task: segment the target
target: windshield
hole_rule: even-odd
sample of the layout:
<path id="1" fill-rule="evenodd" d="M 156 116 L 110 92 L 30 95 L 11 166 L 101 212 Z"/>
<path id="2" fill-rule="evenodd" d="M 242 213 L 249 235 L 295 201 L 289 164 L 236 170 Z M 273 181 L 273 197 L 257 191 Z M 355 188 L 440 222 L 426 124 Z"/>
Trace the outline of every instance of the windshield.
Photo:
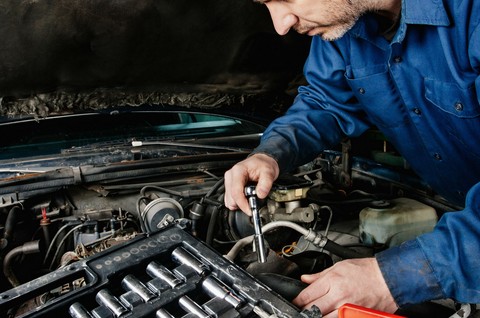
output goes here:
<path id="1" fill-rule="evenodd" d="M 31 119 L 19 120 L 0 124 L 0 132 L 5 138 L 0 139 L 0 179 L 6 179 L 32 173 L 42 173 L 64 167 L 81 167 L 90 166 L 97 167 L 135 162 L 147 162 L 151 159 L 172 162 L 177 162 L 183 158 L 203 158 L 207 155 L 234 153 L 241 154 L 249 153 L 258 143 L 264 127 L 249 121 L 233 117 L 202 112 L 174 111 L 152 111 L 138 110 L 132 111 L 116 110 L 114 111 L 50 117 L 37 120 Z"/>
<path id="2" fill-rule="evenodd" d="M 70 153 L 78 149 L 93 148 L 103 148 L 108 145 L 131 145 L 132 141 L 154 142 L 159 141 L 194 142 L 207 142 L 212 145 L 221 144 L 221 139 L 228 137 L 235 137 L 259 134 L 263 131 L 264 127 L 242 119 L 204 113 L 184 112 L 143 112 L 117 112 L 86 114 L 47 118 L 38 120 L 26 120 L 0 125 L 0 133 L 4 136 L 9 136 L 9 138 L 4 138 L 0 147 L 0 160 Z"/>

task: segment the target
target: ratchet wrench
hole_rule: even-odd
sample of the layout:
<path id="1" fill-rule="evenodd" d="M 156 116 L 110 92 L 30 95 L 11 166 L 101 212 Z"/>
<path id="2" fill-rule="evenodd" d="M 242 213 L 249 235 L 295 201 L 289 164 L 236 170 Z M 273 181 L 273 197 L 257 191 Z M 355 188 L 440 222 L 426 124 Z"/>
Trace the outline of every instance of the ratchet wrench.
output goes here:
<path id="1" fill-rule="evenodd" d="M 266 263 L 267 259 L 267 250 L 266 250 L 264 237 L 262 232 L 260 215 L 258 207 L 255 186 L 246 186 L 244 190 L 245 195 L 248 200 L 250 208 L 252 212 L 252 220 L 254 227 L 255 234 L 254 237 L 254 244 L 258 258 L 259 263 Z"/>

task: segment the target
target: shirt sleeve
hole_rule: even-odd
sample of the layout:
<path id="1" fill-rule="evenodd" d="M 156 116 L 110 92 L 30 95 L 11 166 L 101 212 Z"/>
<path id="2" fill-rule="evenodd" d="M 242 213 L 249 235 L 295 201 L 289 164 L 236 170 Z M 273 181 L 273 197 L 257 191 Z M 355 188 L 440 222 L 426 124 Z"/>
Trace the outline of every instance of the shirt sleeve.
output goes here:
<path id="1" fill-rule="evenodd" d="M 415 239 L 377 254 L 376 257 L 385 280 L 395 300 L 399 306 L 423 302 L 429 300 L 450 298 L 463 303 L 480 303 L 480 183 L 478 183 L 468 192 L 465 210 L 457 212 L 450 212 L 443 215 L 434 230 L 430 233 L 422 235 Z"/>
<path id="2" fill-rule="evenodd" d="M 470 39 L 471 39 L 469 45 L 469 57 L 473 68 L 476 69 L 477 73 L 480 74 L 480 23 L 475 29 Z M 475 82 L 475 86 L 477 98 L 479 104 L 480 106 L 480 75 L 476 78 Z"/>
<path id="3" fill-rule="evenodd" d="M 338 48 L 338 42 L 326 42 L 317 36 L 312 39 L 312 47 L 304 68 L 304 73 L 309 85 L 300 87 L 296 99 L 285 115 L 272 122 L 262 136 L 261 144 L 252 153 L 266 153 L 277 160 L 281 171 L 288 171 L 311 160 L 325 149 L 336 146 L 344 136 L 357 137 L 370 126 L 359 104 L 345 78 L 345 62 Z"/>

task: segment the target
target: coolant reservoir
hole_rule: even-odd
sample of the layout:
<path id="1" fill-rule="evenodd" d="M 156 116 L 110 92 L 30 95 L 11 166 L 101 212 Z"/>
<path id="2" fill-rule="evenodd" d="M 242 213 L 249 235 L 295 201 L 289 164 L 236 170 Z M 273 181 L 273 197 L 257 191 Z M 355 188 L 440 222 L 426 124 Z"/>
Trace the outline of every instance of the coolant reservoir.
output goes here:
<path id="1" fill-rule="evenodd" d="M 407 198 L 398 198 L 388 201 L 376 201 L 369 207 L 364 208 L 360 213 L 359 217 L 360 221 L 359 229 L 361 241 L 366 245 L 370 246 L 378 244 L 383 244 L 390 247 L 398 245 L 405 241 L 412 239 L 421 234 L 432 231 L 437 222 L 437 215 L 435 209 L 429 206 L 415 200 Z"/>

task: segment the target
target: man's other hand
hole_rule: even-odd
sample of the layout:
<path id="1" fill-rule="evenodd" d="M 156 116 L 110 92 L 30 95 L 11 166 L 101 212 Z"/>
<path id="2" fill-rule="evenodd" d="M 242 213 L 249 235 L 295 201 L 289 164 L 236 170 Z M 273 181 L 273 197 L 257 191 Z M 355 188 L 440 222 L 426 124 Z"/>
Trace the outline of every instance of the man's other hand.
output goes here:
<path id="1" fill-rule="evenodd" d="M 270 191 L 273 183 L 277 178 L 279 174 L 279 168 L 276 160 L 269 156 L 264 154 L 255 154 L 238 163 L 225 173 L 225 205 L 228 209 L 233 210 L 239 209 L 251 216 L 249 205 L 244 193 L 244 188 L 249 182 L 253 182 L 257 183 L 256 188 L 256 193 L 258 198 L 262 199 L 266 197 Z"/>
<path id="2" fill-rule="evenodd" d="M 345 303 L 350 303 L 390 313 L 397 311 L 397 306 L 385 282 L 375 258 L 365 258 L 363 259 L 357 259 L 345 260 L 337 263 L 331 267 L 319 273 L 311 275 L 303 275 L 301 279 L 310 285 L 301 292 L 292 302 L 301 308 L 309 308 L 313 305 L 319 306 L 324 318 L 333 318 L 338 316 L 338 308 Z"/>

